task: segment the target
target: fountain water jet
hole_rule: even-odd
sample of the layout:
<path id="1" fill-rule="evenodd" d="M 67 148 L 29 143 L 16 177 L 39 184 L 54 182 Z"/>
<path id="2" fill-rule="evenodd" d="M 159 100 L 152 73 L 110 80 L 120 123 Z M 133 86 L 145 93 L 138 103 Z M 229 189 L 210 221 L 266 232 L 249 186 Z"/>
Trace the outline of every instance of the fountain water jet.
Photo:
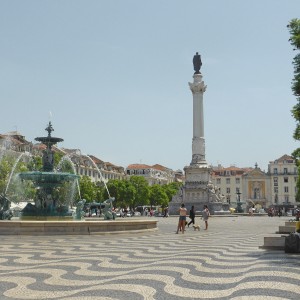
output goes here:
<path id="1" fill-rule="evenodd" d="M 15 171 L 17 165 L 25 153 L 21 153 L 18 157 L 13 166 L 9 176 L 8 181 L 6 185 L 6 188 L 4 192 L 4 195 L 6 195 L 11 181 L 13 175 Z"/>
<path id="2" fill-rule="evenodd" d="M 102 174 L 100 170 L 96 164 L 92 159 L 90 156 L 86 155 L 83 155 L 88 158 L 90 162 L 91 162 L 98 172 L 102 181 L 103 182 L 109 197 L 110 198 L 111 198 L 108 188 L 103 178 Z"/>

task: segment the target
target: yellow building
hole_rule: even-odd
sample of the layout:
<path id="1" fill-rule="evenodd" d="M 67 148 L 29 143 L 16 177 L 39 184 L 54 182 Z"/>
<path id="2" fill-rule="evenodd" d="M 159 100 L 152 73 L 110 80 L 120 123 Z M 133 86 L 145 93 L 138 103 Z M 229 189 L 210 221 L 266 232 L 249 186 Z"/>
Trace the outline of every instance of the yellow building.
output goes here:
<path id="1" fill-rule="evenodd" d="M 297 187 L 296 186 L 298 175 L 297 167 L 294 158 L 288 155 L 284 155 L 274 161 L 270 161 L 268 167 L 268 172 L 264 172 L 256 164 L 254 168 L 240 168 L 233 166 L 226 168 L 219 165 L 218 167 L 214 167 L 211 176 L 212 183 L 219 189 L 219 193 L 224 196 L 225 201 L 234 207 L 240 196 L 240 200 L 243 204 L 243 208 L 246 209 L 251 206 L 266 208 L 272 206 L 285 209 L 291 208 L 298 204 L 296 200 Z"/>

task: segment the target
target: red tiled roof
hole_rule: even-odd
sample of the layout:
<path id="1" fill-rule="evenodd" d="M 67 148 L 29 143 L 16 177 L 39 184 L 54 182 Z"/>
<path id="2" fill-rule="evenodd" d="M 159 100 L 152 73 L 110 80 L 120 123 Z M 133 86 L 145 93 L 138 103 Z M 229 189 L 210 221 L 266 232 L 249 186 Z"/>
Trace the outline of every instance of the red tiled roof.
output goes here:
<path id="1" fill-rule="evenodd" d="M 96 164 L 103 163 L 105 162 L 96 157 L 92 155 L 88 155 Z"/>
<path id="2" fill-rule="evenodd" d="M 151 166 L 143 164 L 132 164 L 128 166 L 127 169 L 146 169 L 151 168 Z"/>
<path id="3" fill-rule="evenodd" d="M 156 164 L 152 166 L 152 168 L 157 169 L 162 171 L 166 171 L 164 170 L 169 169 L 159 164 Z"/>
<path id="4" fill-rule="evenodd" d="M 128 166 L 127 169 L 153 169 L 161 171 L 165 171 L 169 169 L 161 165 L 157 164 L 150 166 L 151 165 L 141 164 L 132 164 Z"/>
<path id="5" fill-rule="evenodd" d="M 277 159 L 276 160 L 276 161 L 281 162 L 283 162 L 285 160 L 293 160 L 295 159 L 291 156 L 286 154 L 281 157 Z"/>
<path id="6" fill-rule="evenodd" d="M 39 143 L 41 144 L 35 144 L 33 145 L 33 149 L 44 150 L 47 148 L 45 144 L 43 144 Z"/>

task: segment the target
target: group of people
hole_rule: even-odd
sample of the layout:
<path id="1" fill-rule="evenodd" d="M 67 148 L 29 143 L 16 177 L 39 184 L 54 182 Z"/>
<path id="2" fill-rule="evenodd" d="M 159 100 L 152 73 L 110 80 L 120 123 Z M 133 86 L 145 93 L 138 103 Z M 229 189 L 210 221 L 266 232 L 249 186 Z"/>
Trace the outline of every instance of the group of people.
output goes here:
<path id="1" fill-rule="evenodd" d="M 185 227 L 187 224 L 188 226 L 189 227 L 192 223 L 195 227 L 195 220 L 196 214 L 194 206 L 192 206 L 189 212 L 189 213 L 190 222 L 187 222 L 186 218 L 188 212 L 184 204 L 185 203 L 182 203 L 180 208 L 179 209 L 179 220 L 177 229 L 176 234 L 178 234 L 180 230 L 184 235 Z M 202 212 L 202 218 L 205 223 L 205 230 L 209 229 L 208 228 L 208 219 L 210 215 L 210 213 L 207 205 L 204 205 Z"/>
<path id="2" fill-rule="evenodd" d="M 144 215 L 150 217 L 154 216 L 154 210 L 151 208 L 149 211 L 148 208 L 145 208 L 144 213 Z"/>

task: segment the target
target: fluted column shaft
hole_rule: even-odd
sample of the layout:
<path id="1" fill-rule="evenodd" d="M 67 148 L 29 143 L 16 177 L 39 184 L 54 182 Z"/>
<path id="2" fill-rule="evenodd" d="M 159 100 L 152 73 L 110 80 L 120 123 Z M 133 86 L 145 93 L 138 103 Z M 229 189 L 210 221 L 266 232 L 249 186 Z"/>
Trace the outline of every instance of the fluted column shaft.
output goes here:
<path id="1" fill-rule="evenodd" d="M 192 160 L 191 165 L 206 164 L 205 157 L 205 150 L 204 127 L 204 122 L 203 99 L 203 94 L 206 90 L 206 86 L 202 80 L 202 74 L 194 74 L 194 79 L 193 83 L 189 83 L 189 85 L 193 95 L 193 129 L 192 152 Z"/>

